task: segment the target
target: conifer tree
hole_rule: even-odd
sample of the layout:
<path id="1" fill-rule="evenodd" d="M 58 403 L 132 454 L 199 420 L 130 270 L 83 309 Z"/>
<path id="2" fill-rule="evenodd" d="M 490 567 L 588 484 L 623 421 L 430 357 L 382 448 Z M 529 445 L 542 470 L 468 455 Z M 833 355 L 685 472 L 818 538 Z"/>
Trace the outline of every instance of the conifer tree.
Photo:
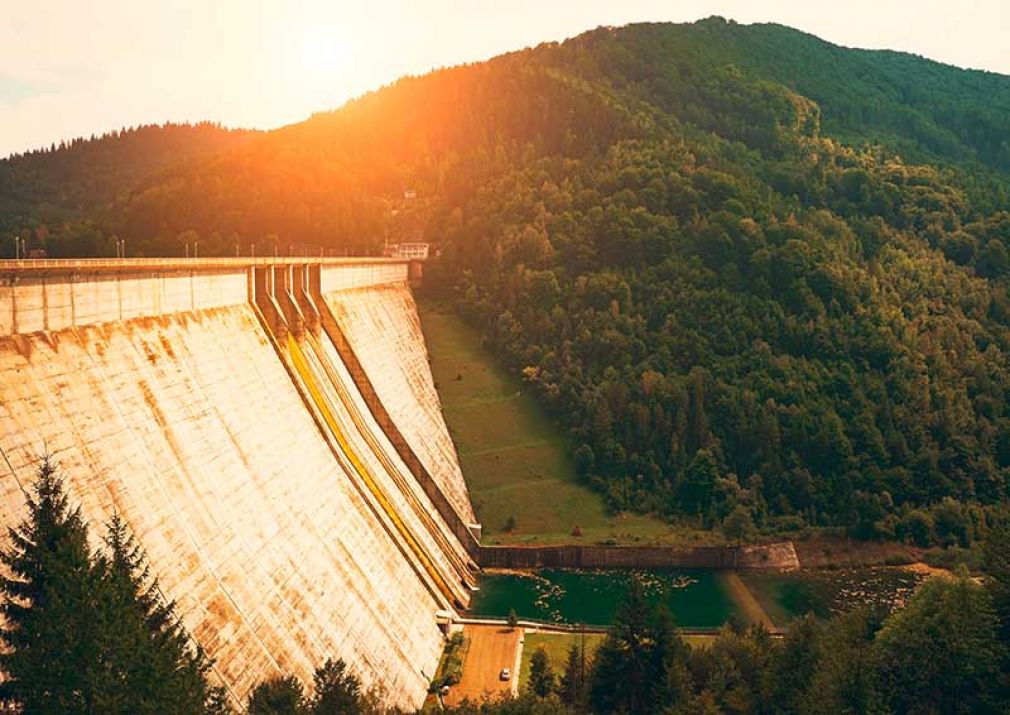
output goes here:
<path id="1" fill-rule="evenodd" d="M 53 461 L 46 455 L 42 460 L 35 483 L 27 497 L 27 517 L 17 528 L 9 530 L 10 547 L 0 557 L 11 575 L 0 578 L 5 624 L 0 633 L 5 649 L 0 655 L 0 667 L 7 677 L 0 685 L 0 700 L 24 713 L 101 713 L 105 715 L 185 715 L 229 712 L 223 690 L 208 686 L 205 676 L 210 664 L 199 649 L 194 649 L 174 613 L 174 605 L 163 600 L 142 551 L 118 514 L 113 515 L 105 540 L 109 553 L 96 555 L 89 551 L 87 529 L 77 508 L 72 510 Z"/>
<path id="2" fill-rule="evenodd" d="M 47 455 L 42 458 L 34 485 L 26 496 L 27 514 L 21 524 L 8 530 L 9 546 L 0 557 L 9 574 L 0 578 L 0 590 L 5 598 L 2 607 L 4 623 L 0 632 L 4 647 L 0 657 L 0 667 L 7 678 L 0 686 L 0 699 L 26 715 L 49 713 L 84 713 L 96 711 L 90 680 L 97 672 L 99 642 L 93 611 L 98 583 L 88 546 L 87 531 L 78 509 L 71 509 L 53 460 Z"/>
<path id="3" fill-rule="evenodd" d="M 539 647 L 535 652 L 531 660 L 529 683 L 530 688 L 534 694 L 540 697 L 547 697 L 555 690 L 555 676 L 552 668 L 545 648 Z"/>
<path id="4" fill-rule="evenodd" d="M 559 692 L 562 702 L 579 711 L 584 704 L 586 672 L 585 655 L 583 649 L 573 644 L 569 650 L 564 671 L 560 680 L 560 687 Z"/>
<path id="5" fill-rule="evenodd" d="M 310 708 L 311 715 L 355 715 L 364 711 L 361 684 L 360 680 L 348 670 L 345 662 L 341 658 L 335 661 L 328 659 L 324 665 L 316 669 L 314 676 L 314 694 Z"/>
<path id="6" fill-rule="evenodd" d="M 199 648 L 195 648 L 175 615 L 174 603 L 168 602 L 161 596 L 157 580 L 153 579 L 143 551 L 117 511 L 108 524 L 105 538 L 108 554 L 99 557 L 96 566 L 102 577 L 97 616 L 102 627 L 103 643 L 103 667 L 117 677 L 103 678 L 99 705 L 104 713 L 198 713 L 204 711 L 212 700 L 221 701 L 220 694 L 208 685 L 205 674 L 211 666 Z"/>
<path id="7" fill-rule="evenodd" d="M 304 690 L 300 681 L 295 676 L 278 676 L 259 684 L 250 695 L 247 705 L 247 712 L 251 715 L 306 715 L 307 710 Z"/>
<path id="8" fill-rule="evenodd" d="M 615 616 L 613 629 L 598 649 L 594 659 L 593 677 L 589 692 L 591 705 L 598 711 L 646 712 L 658 685 L 654 677 L 653 659 L 655 655 L 654 640 L 654 620 L 657 615 L 646 599 L 643 584 L 635 577 L 631 582 L 629 590 L 619 607 Z"/>

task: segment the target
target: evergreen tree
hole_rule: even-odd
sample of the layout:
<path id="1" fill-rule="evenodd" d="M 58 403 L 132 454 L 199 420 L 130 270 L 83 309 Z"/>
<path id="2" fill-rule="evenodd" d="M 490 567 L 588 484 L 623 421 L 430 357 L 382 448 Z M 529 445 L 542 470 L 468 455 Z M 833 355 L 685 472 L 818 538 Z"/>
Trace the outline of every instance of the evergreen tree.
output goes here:
<path id="1" fill-rule="evenodd" d="M 89 713 L 97 711 L 90 680 L 99 672 L 99 641 L 94 616 L 95 596 L 98 584 L 87 542 L 87 531 L 78 509 L 71 509 L 55 466 L 48 455 L 42 459 L 35 482 L 27 496 L 27 515 L 20 525 L 7 531 L 10 544 L 0 558 L 10 575 L 0 577 L 0 589 L 5 597 L 2 609 L 4 624 L 0 633 L 4 647 L 0 657 L 0 668 L 7 676 L 0 685 L 0 698 L 26 715 L 60 713 Z"/>
<path id="2" fill-rule="evenodd" d="M 652 636 L 653 644 L 648 682 L 654 693 L 652 707 L 656 711 L 669 706 L 689 696 L 691 688 L 691 680 L 687 665 L 690 649 L 675 626 L 673 616 L 664 605 L 655 611 Z"/>
<path id="3" fill-rule="evenodd" d="M 533 693 L 540 697 L 546 697 L 555 691 L 555 676 L 545 649 L 541 646 L 537 649 L 532 657 L 530 665 L 529 686 Z"/>
<path id="4" fill-rule="evenodd" d="M 569 649 L 564 671 L 560 680 L 559 694 L 563 702 L 574 709 L 579 710 L 584 706 L 586 693 L 585 683 L 586 677 L 586 668 L 584 648 L 573 644 Z"/>
<path id="5" fill-rule="evenodd" d="M 596 710 L 604 712 L 647 712 L 653 706 L 660 683 L 656 670 L 657 649 L 656 644 L 655 612 L 646 601 L 643 587 L 638 579 L 633 579 L 630 587 L 615 616 L 614 627 L 595 654 L 592 682 L 590 688 L 590 703 Z"/>
<path id="6" fill-rule="evenodd" d="M 303 686 L 295 676 L 277 676 L 258 685 L 249 696 L 247 707 L 248 715 L 307 715 L 306 701 Z"/>
<path id="7" fill-rule="evenodd" d="M 181 715 L 201 712 L 213 702 L 222 702 L 221 694 L 207 684 L 206 675 L 210 665 L 200 649 L 192 646 L 190 639 L 175 615 L 173 603 L 167 602 L 161 596 L 157 580 L 152 578 L 143 551 L 118 513 L 113 513 L 105 539 L 109 554 L 98 558 L 97 568 L 103 577 L 96 616 L 101 622 L 103 638 L 103 668 L 117 677 L 105 678 L 99 702 L 102 713 L 177 713 Z"/>
<path id="8" fill-rule="evenodd" d="M 11 547 L 0 556 L 12 575 L 0 579 L 6 625 L 0 633 L 8 651 L 0 655 L 0 666 L 8 677 L 0 686 L 0 697 L 25 713 L 101 713 L 105 715 L 160 715 L 229 712 L 223 690 L 209 687 L 204 676 L 209 665 L 199 650 L 194 651 L 174 614 L 173 605 L 162 601 L 140 548 L 117 513 L 112 517 L 105 541 L 109 554 L 94 556 L 88 549 L 87 531 L 78 509 L 71 510 L 53 461 L 44 457 L 27 503 L 28 515 L 23 523 L 9 532 Z"/>
<path id="9" fill-rule="evenodd" d="M 312 715 L 355 715 L 364 712 L 362 692 L 360 680 L 352 673 L 348 671 L 346 663 L 341 659 L 335 661 L 328 659 L 324 665 L 316 669 L 314 676 L 314 696 L 309 710 Z"/>

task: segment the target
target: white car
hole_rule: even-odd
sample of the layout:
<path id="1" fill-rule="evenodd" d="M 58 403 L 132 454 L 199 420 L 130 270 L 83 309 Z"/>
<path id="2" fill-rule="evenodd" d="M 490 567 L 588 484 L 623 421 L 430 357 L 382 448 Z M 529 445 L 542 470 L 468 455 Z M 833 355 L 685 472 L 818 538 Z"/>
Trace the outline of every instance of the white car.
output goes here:
<path id="1" fill-rule="evenodd" d="M 501 681 L 509 681 L 511 678 L 511 670 L 508 668 L 503 668 L 500 672 L 499 677 Z"/>

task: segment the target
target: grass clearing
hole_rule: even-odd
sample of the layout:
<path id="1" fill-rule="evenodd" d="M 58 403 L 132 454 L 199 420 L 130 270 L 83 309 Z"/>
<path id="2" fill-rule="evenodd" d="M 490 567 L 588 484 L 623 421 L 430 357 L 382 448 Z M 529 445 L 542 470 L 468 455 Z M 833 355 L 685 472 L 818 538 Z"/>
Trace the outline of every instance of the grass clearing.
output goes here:
<path id="1" fill-rule="evenodd" d="M 713 542 L 713 534 L 667 523 L 652 517 L 630 514 L 608 514 L 601 497 L 579 482 L 562 435 L 549 420 L 525 384 L 500 368 L 481 344 L 480 335 L 444 306 L 422 302 L 419 307 L 433 375 L 449 428 L 455 442 L 475 510 L 483 526 L 484 543 L 556 543 L 567 542 L 641 544 L 693 544 Z M 581 528 L 582 538 L 571 536 L 575 525 Z M 511 518 L 516 526 L 510 533 L 504 530 Z"/>
<path id="2" fill-rule="evenodd" d="M 584 646 L 585 651 L 587 670 L 589 668 L 593 655 L 597 647 L 606 637 L 604 633 L 567 633 L 545 632 L 527 632 L 524 637 L 524 643 L 519 678 L 520 693 L 527 686 L 531 658 L 538 648 L 543 647 L 547 652 L 553 671 L 559 678 L 564 671 L 569 651 L 572 645 Z"/>
<path id="3" fill-rule="evenodd" d="M 574 645 L 585 648 L 587 671 L 590 666 L 596 647 L 607 637 L 602 633 L 572 633 L 541 631 L 539 632 L 527 632 L 524 637 L 524 643 L 519 676 L 520 693 L 527 686 L 531 658 L 538 648 L 542 647 L 546 650 L 553 670 L 559 680 L 564 671 L 570 648 Z M 692 648 L 707 647 L 714 639 L 716 635 L 687 635 L 682 637 Z"/>

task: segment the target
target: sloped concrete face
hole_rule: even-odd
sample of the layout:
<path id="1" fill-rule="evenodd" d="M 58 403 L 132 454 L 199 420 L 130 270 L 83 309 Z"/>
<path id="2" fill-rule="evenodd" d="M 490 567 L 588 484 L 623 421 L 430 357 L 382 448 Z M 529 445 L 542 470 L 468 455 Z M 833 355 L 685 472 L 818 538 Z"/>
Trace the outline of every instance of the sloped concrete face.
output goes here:
<path id="1" fill-rule="evenodd" d="M 377 394 L 408 442 L 463 520 L 469 523 L 476 521 L 455 448 L 448 431 L 431 375 L 427 351 L 413 296 L 404 282 L 386 282 L 366 287 L 344 287 L 327 282 L 324 271 L 323 297 L 374 386 Z"/>
<path id="2" fill-rule="evenodd" d="M 73 502 L 80 503 L 95 540 L 115 508 L 143 544 L 166 597 L 176 600 L 184 624 L 215 661 L 214 672 L 240 705 L 260 679 L 288 672 L 310 685 L 313 669 L 329 657 L 343 657 L 368 686 L 383 686 L 389 704 L 411 709 L 420 706 L 443 645 L 435 612 L 447 608 L 447 600 L 420 572 L 416 560 L 374 498 L 323 433 L 247 297 L 248 279 L 243 270 L 175 281 L 164 275 L 110 288 L 117 278 L 85 280 L 86 291 L 100 295 L 86 313 L 78 289 L 50 281 L 42 288 L 27 282 L 0 287 L 0 519 L 9 526 L 23 518 L 24 490 L 33 479 L 38 453 L 46 448 L 61 464 Z M 385 473 L 383 484 L 407 483 L 394 506 L 459 600 L 467 595 L 457 573 L 464 557 L 432 507 L 410 491 L 407 472 L 387 442 L 368 415 L 341 413 L 339 424 L 371 470 Z M 360 411 L 362 398 L 349 391 L 347 403 Z M 162 314 L 169 292 L 177 310 Z M 344 386 L 349 380 L 339 365 L 336 378 Z M 339 360 L 332 348 L 322 348 L 328 360 Z"/>

